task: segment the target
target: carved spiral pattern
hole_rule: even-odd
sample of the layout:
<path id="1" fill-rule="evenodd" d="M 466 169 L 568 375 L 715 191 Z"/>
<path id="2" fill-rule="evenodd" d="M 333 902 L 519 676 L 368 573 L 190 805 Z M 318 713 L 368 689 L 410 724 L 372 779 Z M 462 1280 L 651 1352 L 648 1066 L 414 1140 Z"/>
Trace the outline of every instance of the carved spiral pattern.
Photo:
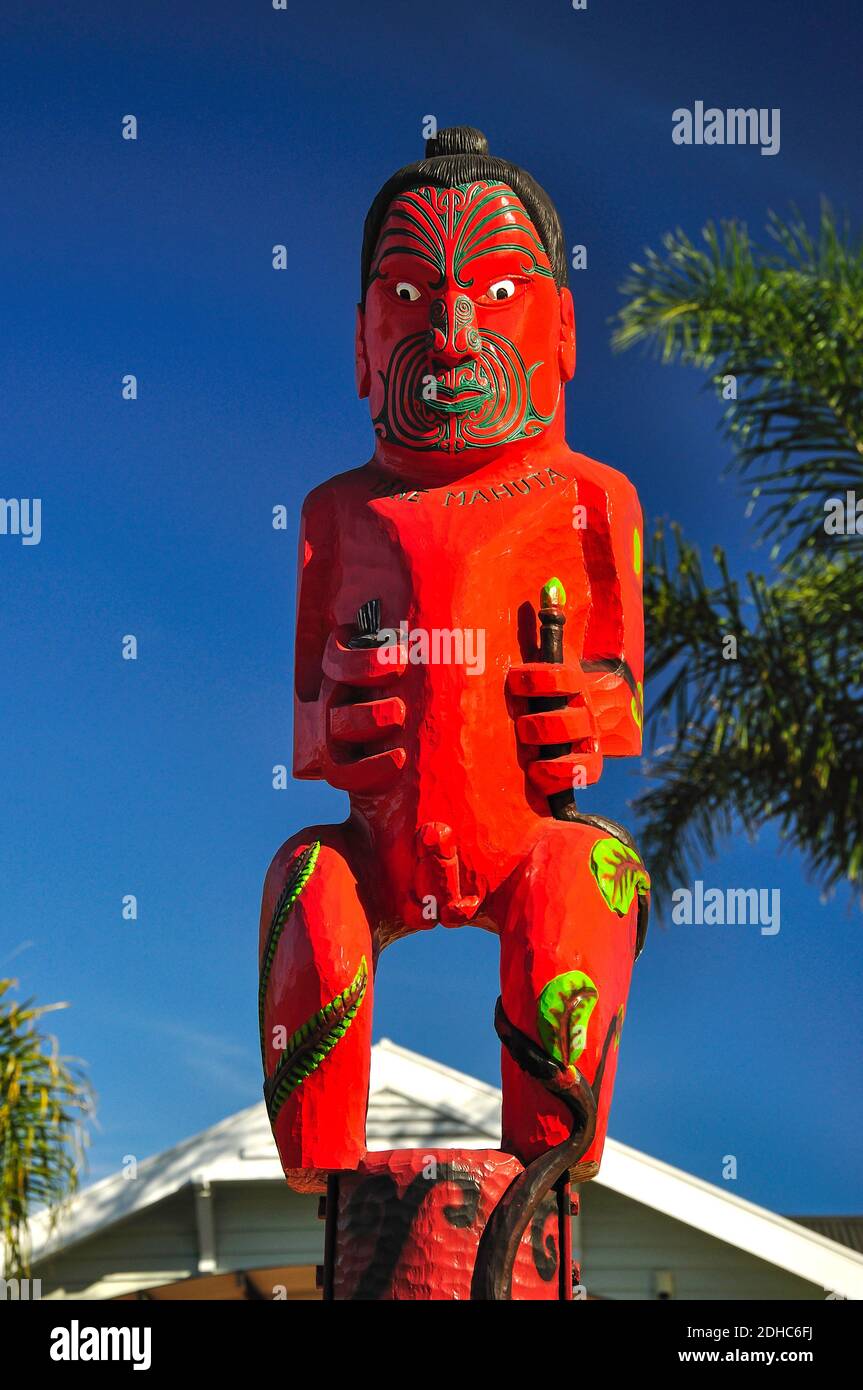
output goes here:
<path id="1" fill-rule="evenodd" d="M 416 449 L 436 449 L 444 446 L 447 433 L 446 420 L 435 414 L 422 397 L 423 386 L 430 371 L 427 334 L 422 332 L 403 339 L 394 350 L 384 380 L 384 400 L 380 415 L 374 420 L 375 428 L 384 438 L 397 441 Z"/>
<path id="2" fill-rule="evenodd" d="M 419 333 L 402 340 L 395 348 L 383 378 L 384 400 L 374 425 L 382 437 L 422 450 L 444 448 L 452 430 L 456 449 L 492 447 L 538 434 L 553 418 L 554 410 L 545 417 L 535 410 L 530 396 L 530 378 L 534 368 L 527 369 L 515 345 L 500 334 L 478 334 L 475 360 L 444 375 L 446 388 L 468 395 L 474 387 L 479 404 L 460 413 L 443 410 L 422 396 L 431 374 L 427 333 Z"/>
<path id="3" fill-rule="evenodd" d="M 531 375 L 535 368 L 527 368 L 516 346 L 500 334 L 479 334 L 475 360 L 445 374 L 445 382 L 438 387 L 442 397 L 451 392 L 477 396 L 476 406 L 449 410 L 424 398 L 431 369 L 428 354 L 428 334 L 421 332 L 397 343 L 383 379 L 384 399 L 374 427 L 384 438 L 409 445 L 411 449 L 444 449 L 452 430 L 454 448 L 489 449 L 517 439 L 527 439 L 541 431 L 554 418 L 554 408 L 546 417 L 535 410 L 531 398 Z"/>

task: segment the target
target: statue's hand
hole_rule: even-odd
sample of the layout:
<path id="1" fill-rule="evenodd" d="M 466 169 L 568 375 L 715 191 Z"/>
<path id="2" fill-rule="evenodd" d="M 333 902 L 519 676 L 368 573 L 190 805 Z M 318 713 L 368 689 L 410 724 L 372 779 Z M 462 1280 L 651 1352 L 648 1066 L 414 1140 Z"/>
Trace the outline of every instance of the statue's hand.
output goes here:
<path id="1" fill-rule="evenodd" d="M 324 774 L 330 785 L 353 792 L 374 791 L 385 787 L 407 760 L 401 736 L 406 716 L 406 706 L 401 698 L 381 689 L 403 675 L 407 665 L 407 651 L 397 645 L 380 648 L 350 648 L 347 644 L 350 632 L 342 629 L 330 634 L 323 658 L 323 669 L 328 688 L 326 720 L 327 764 Z"/>
<path id="2" fill-rule="evenodd" d="M 598 737 L 596 722 L 585 686 L 584 674 L 580 666 L 537 662 L 513 666 L 508 673 L 506 686 L 510 711 L 515 721 L 516 735 L 526 760 L 526 773 L 532 785 L 545 796 L 594 784 L 601 776 L 603 760 Z M 550 698 L 567 702 L 559 708 L 537 711 L 533 701 L 543 701 Z M 571 744 L 571 750 L 545 759 L 539 755 L 549 746 Z"/>

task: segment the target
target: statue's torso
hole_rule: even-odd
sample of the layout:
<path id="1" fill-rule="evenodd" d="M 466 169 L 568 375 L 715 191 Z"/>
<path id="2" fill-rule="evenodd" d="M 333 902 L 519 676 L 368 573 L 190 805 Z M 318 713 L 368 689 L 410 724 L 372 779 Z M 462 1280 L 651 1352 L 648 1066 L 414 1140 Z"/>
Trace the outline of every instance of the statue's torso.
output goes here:
<path id="1" fill-rule="evenodd" d="M 407 750 L 407 763 L 384 794 L 354 799 L 354 808 L 369 822 L 392 894 L 391 911 L 402 914 L 405 897 L 417 894 L 414 841 L 420 827 L 437 822 L 450 826 L 455 836 L 464 891 L 483 893 L 508 875 L 541 825 L 540 816 L 529 804 L 512 718 L 506 709 L 505 678 L 511 665 L 536 659 L 537 607 L 541 586 L 556 572 L 566 585 L 570 634 L 578 630 L 577 613 L 589 603 L 589 588 L 573 509 L 578 499 L 571 454 L 565 452 L 558 464 L 516 474 L 403 493 L 364 469 L 344 477 L 335 484 L 337 578 L 332 596 L 333 622 L 350 625 L 361 603 L 379 597 L 384 629 L 407 624 L 409 665 L 386 693 L 399 694 L 407 706 L 406 726 L 400 738 Z"/>

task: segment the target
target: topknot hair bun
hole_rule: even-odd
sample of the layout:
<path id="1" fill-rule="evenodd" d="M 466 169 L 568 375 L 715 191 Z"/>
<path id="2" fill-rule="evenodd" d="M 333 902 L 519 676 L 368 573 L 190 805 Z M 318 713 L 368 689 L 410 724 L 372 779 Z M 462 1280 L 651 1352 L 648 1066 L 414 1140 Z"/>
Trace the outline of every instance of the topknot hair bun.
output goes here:
<path id="1" fill-rule="evenodd" d="M 562 289 L 567 283 L 568 253 L 558 214 L 549 196 L 525 170 L 507 160 L 489 154 L 487 141 L 481 130 L 468 126 L 454 126 L 441 130 L 426 142 L 425 157 L 396 171 L 378 191 L 365 220 L 361 266 L 361 304 L 365 304 L 378 238 L 392 202 L 404 192 L 431 186 L 439 188 L 462 188 L 478 183 L 507 185 L 521 201 L 533 223 L 551 265 L 556 285 Z"/>
<path id="2" fill-rule="evenodd" d="M 482 132 L 469 126 L 456 126 L 439 130 L 437 134 L 426 141 L 425 150 L 425 158 L 431 158 L 439 156 L 464 155 L 487 155 L 489 151 L 488 141 Z"/>

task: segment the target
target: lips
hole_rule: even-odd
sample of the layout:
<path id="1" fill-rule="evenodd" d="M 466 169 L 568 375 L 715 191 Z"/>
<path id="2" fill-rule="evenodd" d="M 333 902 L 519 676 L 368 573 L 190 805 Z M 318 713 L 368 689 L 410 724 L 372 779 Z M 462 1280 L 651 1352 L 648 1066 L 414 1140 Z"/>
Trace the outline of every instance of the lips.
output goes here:
<path id="1" fill-rule="evenodd" d="M 452 387 L 438 381 L 434 398 L 421 395 L 422 405 L 446 414 L 465 414 L 484 404 L 493 394 L 491 388 L 483 385 L 475 378 Z"/>

